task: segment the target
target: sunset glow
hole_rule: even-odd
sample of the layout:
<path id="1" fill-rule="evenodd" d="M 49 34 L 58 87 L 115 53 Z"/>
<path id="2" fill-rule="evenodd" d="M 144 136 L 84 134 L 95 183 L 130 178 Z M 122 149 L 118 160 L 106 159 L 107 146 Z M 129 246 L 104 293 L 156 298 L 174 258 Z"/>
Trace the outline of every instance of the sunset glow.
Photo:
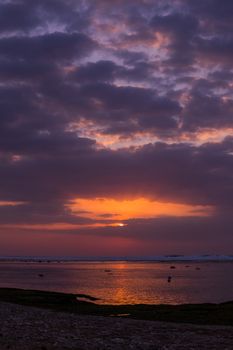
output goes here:
<path id="1" fill-rule="evenodd" d="M 211 214 L 214 209 L 209 206 L 194 206 L 185 204 L 171 203 L 167 203 L 149 200 L 145 198 L 141 198 L 130 200 L 121 200 L 102 198 L 98 198 L 94 199 L 76 199 L 66 206 L 74 213 L 82 212 L 85 217 L 98 219 L 102 218 L 103 219 L 107 217 L 112 220 L 125 220 L 141 218 L 152 218 L 162 216 L 172 216 L 176 217 L 183 216 L 207 216 Z M 120 227 L 123 224 L 119 223 Z"/>
<path id="2" fill-rule="evenodd" d="M 0 207 L 14 206 L 18 206 L 26 203 L 23 202 L 13 201 L 0 201 Z"/>

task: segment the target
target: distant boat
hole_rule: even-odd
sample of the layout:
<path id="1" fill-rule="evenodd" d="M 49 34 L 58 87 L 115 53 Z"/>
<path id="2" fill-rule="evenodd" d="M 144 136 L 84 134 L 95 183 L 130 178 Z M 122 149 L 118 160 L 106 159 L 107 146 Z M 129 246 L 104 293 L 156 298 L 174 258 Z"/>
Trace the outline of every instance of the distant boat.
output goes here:
<path id="1" fill-rule="evenodd" d="M 44 277 L 44 274 L 41 273 L 37 275 L 40 277 Z"/>
<path id="2" fill-rule="evenodd" d="M 176 267 L 172 265 L 171 267 L 170 265 L 170 269 L 176 269 Z"/>

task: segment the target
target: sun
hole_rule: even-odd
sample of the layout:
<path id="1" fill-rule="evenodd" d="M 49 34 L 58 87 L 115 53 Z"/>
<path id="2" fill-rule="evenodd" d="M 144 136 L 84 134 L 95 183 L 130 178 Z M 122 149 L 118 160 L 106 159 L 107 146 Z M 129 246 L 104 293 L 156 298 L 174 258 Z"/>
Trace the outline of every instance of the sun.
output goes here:
<path id="1" fill-rule="evenodd" d="M 127 225 L 122 222 L 116 222 L 116 223 L 111 225 L 111 224 L 109 225 L 117 227 L 123 227 Z"/>
<path id="2" fill-rule="evenodd" d="M 107 226 L 118 227 L 124 227 L 128 225 L 125 223 L 120 222 L 117 222 L 113 223 L 107 224 Z"/>

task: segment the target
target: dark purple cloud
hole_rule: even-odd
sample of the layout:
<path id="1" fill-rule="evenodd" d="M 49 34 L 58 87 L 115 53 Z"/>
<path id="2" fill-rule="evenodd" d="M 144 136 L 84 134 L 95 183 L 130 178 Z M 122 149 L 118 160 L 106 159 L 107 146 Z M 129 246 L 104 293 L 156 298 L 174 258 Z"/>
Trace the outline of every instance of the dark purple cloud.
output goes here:
<path id="1" fill-rule="evenodd" d="M 194 63 L 195 57 L 193 51 L 193 47 L 194 39 L 197 35 L 198 31 L 198 19 L 189 14 L 175 13 L 164 16 L 156 16 L 152 18 L 151 23 L 151 27 L 157 32 L 163 33 L 168 36 L 169 41 L 170 41 L 167 47 L 170 51 L 170 56 L 167 61 L 171 64 L 176 66 L 178 64 L 184 68 L 188 65 Z"/>
<path id="2" fill-rule="evenodd" d="M 191 97 L 184 110 L 183 111 L 184 120 L 183 127 L 194 131 L 198 129 L 205 128 L 231 128 L 233 125 L 233 99 L 228 99 L 224 100 L 221 96 L 216 96 L 208 93 L 214 86 L 201 82 L 201 84 L 196 85 L 192 91 Z M 219 84 L 219 88 L 224 88 L 220 82 Z"/>
<path id="3" fill-rule="evenodd" d="M 147 145 L 134 152 L 125 150 L 114 151 L 106 150 L 95 150 L 92 144 L 86 140 L 73 139 L 73 145 L 65 136 L 57 139 L 52 134 L 49 142 L 49 136 L 45 136 L 46 141 L 41 140 L 41 152 L 37 153 L 40 147 L 34 146 L 32 140 L 27 141 L 32 148 L 31 154 L 19 161 L 12 161 L 11 157 L 5 159 L 0 168 L 2 181 L 2 198 L 6 200 L 30 201 L 34 199 L 50 199 L 54 197 L 66 200 L 77 197 L 122 197 L 126 194 L 132 197 L 146 196 L 156 200 L 207 205 L 213 205 L 220 208 L 233 205 L 232 198 L 232 169 L 233 165 L 232 154 L 233 147 L 231 138 L 220 144 L 205 144 L 199 148 L 185 144 L 168 145 L 164 144 Z M 63 141 L 64 147 L 60 147 Z M 44 141 L 46 147 L 42 146 Z"/>
<path id="4" fill-rule="evenodd" d="M 72 59 L 81 57 L 89 52 L 94 46 L 94 42 L 84 34 L 78 33 L 68 33 L 54 32 L 54 33 L 36 36 L 34 37 L 18 36 L 3 38 L 0 39 L 0 46 L 1 56 L 11 59 L 32 60 L 38 60 L 47 62 L 52 60 L 55 64 L 57 60 L 61 62 Z"/>
<path id="5" fill-rule="evenodd" d="M 36 27 L 41 23 L 35 11 L 35 8 L 28 6 L 24 3 L 17 2 L 4 3 L 1 5 L 0 20 L 0 31 L 3 32 L 20 31 L 24 32 Z"/>

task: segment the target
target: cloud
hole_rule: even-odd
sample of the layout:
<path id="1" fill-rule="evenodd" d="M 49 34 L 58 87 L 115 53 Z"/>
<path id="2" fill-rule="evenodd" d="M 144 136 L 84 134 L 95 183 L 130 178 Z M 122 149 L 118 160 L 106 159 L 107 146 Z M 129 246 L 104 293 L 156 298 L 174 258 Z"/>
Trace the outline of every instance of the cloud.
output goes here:
<path id="1" fill-rule="evenodd" d="M 131 219 L 124 228 L 128 240 L 143 241 L 139 232 L 145 232 L 150 242 L 161 240 L 161 245 L 183 242 L 188 251 L 195 240 L 197 246 L 203 232 L 207 231 L 206 246 L 211 242 L 211 234 L 220 243 L 220 227 L 224 221 L 225 239 L 230 242 L 229 233 L 232 226 L 231 214 L 233 202 L 233 149 L 232 132 L 233 128 L 232 63 L 233 42 L 231 13 L 233 1 L 227 0 L 222 4 L 216 0 L 198 1 L 138 1 L 128 0 L 102 1 L 27 0 L 0 2 L 0 147 L 1 201 L 20 201 L 20 206 L 0 206 L 0 225 L 37 225 L 37 232 L 44 225 L 65 224 L 70 225 L 113 224 L 114 213 L 96 219 L 88 217 L 82 212 L 75 214 L 66 209 L 71 200 L 102 198 L 115 200 L 144 198 L 160 202 L 171 202 L 175 204 L 209 206 L 214 209 L 210 217 L 181 218 Z M 86 233 L 101 237 L 101 228 L 94 228 L 91 234 L 86 226 Z M 119 234 L 119 227 L 106 227 L 110 235 Z"/>
<path id="2" fill-rule="evenodd" d="M 34 8 L 30 6 L 26 6 L 26 3 L 16 3 L 9 2 L 1 4 L 0 9 L 1 9 L 0 14 L 0 31 L 3 32 L 17 31 L 19 30 L 23 32 L 31 29 L 37 27 L 40 23 L 39 19 L 36 13 Z"/>
<path id="3" fill-rule="evenodd" d="M 53 62 L 58 60 L 62 62 L 66 60 L 74 59 L 76 57 L 81 57 L 94 48 L 94 42 L 84 34 L 80 33 L 69 33 L 55 32 L 53 33 L 30 37 L 28 36 L 17 36 L 1 38 L 0 43 L 1 56 L 12 59 L 18 58 L 24 60 L 39 60 L 47 62 L 52 60 Z"/>
<path id="4" fill-rule="evenodd" d="M 65 201 L 73 198 L 82 197 L 135 198 L 143 196 L 166 202 L 187 203 L 205 205 L 213 205 L 222 208 L 232 206 L 232 138 L 220 144 L 205 144 L 199 148 L 187 145 L 174 145 L 158 144 L 145 146 L 135 151 L 127 150 L 112 151 L 108 150 L 95 150 L 89 142 L 78 140 L 67 151 L 63 150 L 61 145 L 55 150 L 47 146 L 38 154 L 32 152 L 30 157 L 24 157 L 17 162 L 9 156 L 1 165 L 2 183 L 1 187 L 2 199 L 7 200 L 30 201 L 58 199 Z M 68 144 L 66 139 L 63 139 L 64 144 Z"/>
<path id="5" fill-rule="evenodd" d="M 195 130 L 203 128 L 225 128 L 233 126 L 233 117 L 232 119 L 233 111 L 233 100 L 225 100 L 223 97 L 211 96 L 196 92 L 194 92 L 188 104 L 183 112 L 184 116 L 184 123 L 183 128 L 191 130 Z"/>

